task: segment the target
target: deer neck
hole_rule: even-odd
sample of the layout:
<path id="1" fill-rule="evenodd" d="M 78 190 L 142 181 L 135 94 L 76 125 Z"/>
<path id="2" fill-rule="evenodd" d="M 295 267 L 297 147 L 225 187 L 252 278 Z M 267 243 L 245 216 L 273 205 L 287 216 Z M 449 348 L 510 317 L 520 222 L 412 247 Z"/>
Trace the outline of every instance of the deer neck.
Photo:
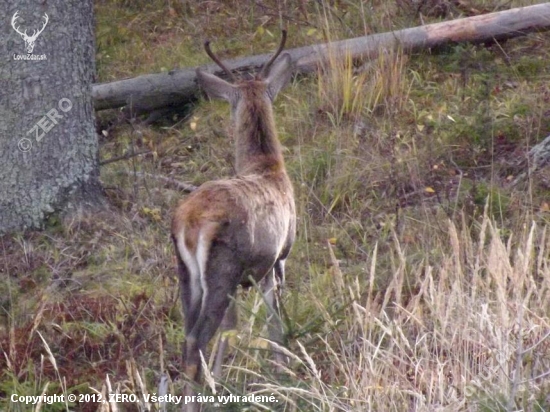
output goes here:
<path id="1" fill-rule="evenodd" d="M 248 98 L 244 98 L 238 114 L 235 130 L 237 140 L 236 145 L 236 170 L 238 175 L 272 173 L 285 171 L 284 162 L 280 143 L 277 136 L 272 108 L 270 103 L 262 90 L 250 90 Z"/>

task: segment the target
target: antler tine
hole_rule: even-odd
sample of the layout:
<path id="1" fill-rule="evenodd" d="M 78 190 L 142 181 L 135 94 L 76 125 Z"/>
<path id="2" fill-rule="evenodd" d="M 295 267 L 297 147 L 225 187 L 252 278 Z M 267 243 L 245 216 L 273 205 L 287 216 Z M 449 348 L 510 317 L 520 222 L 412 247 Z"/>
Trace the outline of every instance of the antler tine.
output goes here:
<path id="1" fill-rule="evenodd" d="M 26 36 L 26 29 L 24 33 L 19 30 L 19 27 L 16 26 L 17 19 L 20 17 L 18 14 L 20 12 L 16 11 L 17 12 L 13 15 L 12 20 L 11 22 L 12 26 L 17 33 L 23 36 Z"/>
<path id="2" fill-rule="evenodd" d="M 207 40 L 204 43 L 204 47 L 206 52 L 211 59 L 221 68 L 226 72 L 231 80 L 236 81 L 236 79 L 234 75 L 215 55 L 210 48 L 210 42 L 211 41 Z"/>
<path id="3" fill-rule="evenodd" d="M 282 36 L 281 41 L 279 47 L 275 53 L 270 59 L 268 62 L 263 65 L 262 69 L 259 74 L 259 77 L 264 77 L 267 72 L 272 64 L 283 50 L 286 42 L 287 36 L 287 32 L 284 28 L 282 31 Z"/>

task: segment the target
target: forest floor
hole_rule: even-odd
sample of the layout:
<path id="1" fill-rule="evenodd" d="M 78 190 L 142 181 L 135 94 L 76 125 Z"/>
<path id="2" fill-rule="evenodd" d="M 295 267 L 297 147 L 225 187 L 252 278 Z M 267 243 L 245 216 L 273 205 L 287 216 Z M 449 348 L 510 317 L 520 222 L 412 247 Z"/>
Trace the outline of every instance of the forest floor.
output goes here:
<path id="1" fill-rule="evenodd" d="M 248 402 L 204 407 L 224 411 L 550 411 L 550 233 L 550 172 L 544 169 L 518 182 L 529 149 L 550 134 L 550 33 L 536 33 L 506 41 L 481 45 L 459 44 L 438 50 L 386 53 L 360 67 L 332 60 L 319 74 L 295 79 L 275 101 L 275 116 L 288 170 L 295 187 L 298 218 L 297 240 L 288 261 L 283 320 L 291 361 L 285 373 L 274 373 L 266 340 L 265 309 L 260 294 L 253 290 L 239 292 L 240 325 L 233 333 L 221 380 L 204 388 L 203 394 L 273 395 L 278 402 Z M 158 393 L 159 381 L 167 377 L 168 393 L 181 395 L 183 384 L 180 362 L 184 333 L 173 249 L 169 237 L 170 213 L 185 194 L 151 176 L 164 176 L 195 185 L 233 175 L 233 142 L 226 132 L 230 114 L 226 103 L 203 100 L 150 126 L 115 110 L 96 114 L 100 139 L 101 177 L 111 209 L 104 213 L 83 213 L 69 219 L 51 215 L 44 230 L 0 237 L 0 409 L 8 411 L 44 410 L 115 411 L 117 405 L 89 402 L 43 404 L 33 408 L 10 401 L 10 395 L 71 394 L 94 396 L 116 392 L 141 398 L 142 402 L 118 404 L 118 410 L 157 410 L 158 405 L 143 403 L 143 393 Z M 144 74 L 209 63 L 201 44 L 206 37 L 222 59 L 270 52 L 277 47 L 282 24 L 290 30 L 287 48 L 393 30 L 532 4 L 538 2 L 485 0 L 455 1 L 289 1 L 95 0 L 98 82 L 105 82 Z M 107 160 L 139 152 L 145 153 L 116 161 Z M 171 403 L 167 410 L 181 409 Z"/>

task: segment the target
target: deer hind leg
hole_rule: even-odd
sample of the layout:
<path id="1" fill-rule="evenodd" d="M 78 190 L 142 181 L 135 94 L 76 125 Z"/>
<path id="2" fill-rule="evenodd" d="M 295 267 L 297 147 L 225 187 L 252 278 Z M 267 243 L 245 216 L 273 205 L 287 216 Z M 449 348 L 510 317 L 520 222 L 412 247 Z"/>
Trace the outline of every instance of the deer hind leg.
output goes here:
<path id="1" fill-rule="evenodd" d="M 268 307 L 267 321 L 270 340 L 279 345 L 284 345 L 284 329 L 280 314 L 280 292 L 284 279 L 284 270 L 285 260 L 280 259 L 275 262 L 273 269 L 263 280 L 262 287 L 264 298 Z M 287 356 L 273 346 L 272 350 L 277 364 L 277 368 L 280 373 L 283 370 L 282 365 L 287 364 L 289 360 Z"/>
<path id="2" fill-rule="evenodd" d="M 185 320 L 185 324 L 186 340 L 183 346 L 183 363 L 185 366 L 185 374 L 191 379 L 195 381 L 198 379 L 199 375 L 198 365 L 189 362 L 188 353 L 192 353 L 196 344 L 189 336 L 199 316 L 202 298 L 202 289 L 198 281 L 199 277 L 199 269 L 195 257 L 185 248 L 183 232 L 177 237 L 173 237 L 173 241 L 175 245 L 178 268 L 178 272 L 180 288 L 180 293 Z M 183 406 L 183 410 L 187 412 L 200 412 L 200 404 L 196 403 Z M 184 391 L 184 396 L 191 396 L 195 395 L 192 385 L 187 384 Z"/>
<path id="3" fill-rule="evenodd" d="M 214 364 L 213 371 L 214 377 L 219 378 L 221 377 L 221 373 L 224 356 L 226 350 L 228 345 L 229 336 L 226 336 L 225 332 L 233 330 L 237 327 L 238 315 L 235 301 L 234 296 L 230 302 L 220 326 L 221 335 Z"/>
<path id="4" fill-rule="evenodd" d="M 224 246 L 213 246 L 208 257 L 201 266 L 200 282 L 202 287 L 200 310 L 192 330 L 186 332 L 185 355 L 184 353 L 186 375 L 196 383 L 194 384 L 187 384 L 184 393 L 186 397 L 196 395 L 194 388 L 199 384 L 201 375 L 201 352 L 205 358 L 207 345 L 220 325 L 233 296 L 236 290 L 241 269 L 240 265 L 234 262 L 230 249 Z M 186 405 L 188 412 L 196 412 L 200 410 L 200 404 L 193 402 Z"/>
<path id="5" fill-rule="evenodd" d="M 201 270 L 200 282 L 202 287 L 202 298 L 200 306 L 200 312 L 192 329 L 186 337 L 187 344 L 186 349 L 186 368 L 194 374 L 188 376 L 198 381 L 200 373 L 200 353 L 205 354 L 207 345 L 220 326 L 235 293 L 242 270 L 241 265 L 235 259 L 232 250 L 223 244 L 212 245 L 207 259 L 202 260 L 198 252 L 198 260 L 204 262 L 200 264 Z M 232 323 L 229 317 L 227 322 Z M 233 309 L 229 311 L 230 315 Z"/>

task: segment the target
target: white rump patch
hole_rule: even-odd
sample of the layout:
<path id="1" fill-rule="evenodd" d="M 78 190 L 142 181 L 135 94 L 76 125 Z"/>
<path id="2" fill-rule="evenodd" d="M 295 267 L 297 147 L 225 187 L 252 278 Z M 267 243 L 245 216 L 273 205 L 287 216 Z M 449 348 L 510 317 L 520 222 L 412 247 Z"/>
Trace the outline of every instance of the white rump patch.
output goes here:
<path id="1" fill-rule="evenodd" d="M 202 229 L 199 234 L 198 239 L 196 254 L 196 261 L 200 272 L 199 279 L 203 294 L 201 309 L 201 313 L 204 309 L 204 305 L 207 300 L 208 287 L 206 280 L 206 269 L 209 251 L 210 244 L 210 240 L 205 238 L 203 235 L 204 231 Z"/>
<path id="2" fill-rule="evenodd" d="M 191 303 L 194 307 L 199 304 L 199 301 L 202 296 L 201 311 L 202 311 L 206 298 L 208 292 L 208 288 L 205 276 L 209 250 L 210 246 L 210 241 L 203 236 L 203 231 L 199 231 L 196 253 L 194 254 L 189 250 L 185 244 L 185 237 L 183 229 L 177 237 L 177 245 L 179 253 L 187 268 L 190 276 L 191 297 Z"/>
<path id="3" fill-rule="evenodd" d="M 181 258 L 185 264 L 189 273 L 191 292 L 191 306 L 196 306 L 202 294 L 201 289 L 201 269 L 196 258 L 187 247 L 185 243 L 185 239 L 184 230 L 182 229 L 177 237 L 177 247 Z"/>

